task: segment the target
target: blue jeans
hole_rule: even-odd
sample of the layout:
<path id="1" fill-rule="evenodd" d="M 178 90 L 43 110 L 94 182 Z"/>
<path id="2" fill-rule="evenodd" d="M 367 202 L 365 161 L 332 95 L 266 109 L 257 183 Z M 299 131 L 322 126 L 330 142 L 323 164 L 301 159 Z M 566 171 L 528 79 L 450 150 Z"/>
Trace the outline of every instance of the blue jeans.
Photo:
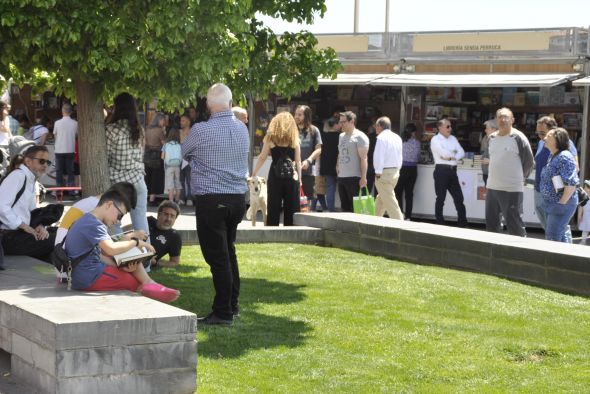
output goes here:
<path id="1" fill-rule="evenodd" d="M 326 200 L 328 211 L 335 212 L 335 196 L 337 185 L 336 176 L 326 175 Z"/>
<path id="2" fill-rule="evenodd" d="M 565 204 L 561 204 L 557 202 L 551 202 L 545 201 L 543 206 L 546 216 L 546 239 L 561 242 L 572 243 L 571 231 L 570 229 L 569 222 L 576 211 L 577 207 L 577 197 L 574 192 L 574 196 Z"/>
<path id="3" fill-rule="evenodd" d="M 541 225 L 544 230 L 546 229 L 546 214 L 544 210 L 544 200 L 542 195 L 539 191 L 535 190 L 534 193 L 535 212 Z"/>
<path id="4" fill-rule="evenodd" d="M 137 201 L 136 208 L 131 210 L 130 214 L 133 227 L 134 230 L 144 230 L 149 235 L 149 228 L 147 220 L 147 198 L 148 194 L 147 187 L 145 182 L 142 178 L 140 181 L 134 184 L 136 190 L 137 196 Z"/>

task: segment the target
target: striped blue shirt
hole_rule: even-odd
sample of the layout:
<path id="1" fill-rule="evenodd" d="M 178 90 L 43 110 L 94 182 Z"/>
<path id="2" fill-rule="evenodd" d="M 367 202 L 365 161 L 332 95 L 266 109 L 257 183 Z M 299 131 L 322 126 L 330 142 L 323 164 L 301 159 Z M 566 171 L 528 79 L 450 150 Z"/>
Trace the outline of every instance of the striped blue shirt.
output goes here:
<path id="1" fill-rule="evenodd" d="M 201 122 L 193 125 L 187 138 L 182 144 L 182 157 L 191 164 L 191 190 L 194 195 L 225 194 L 244 194 L 247 190 L 246 179 L 248 175 L 249 136 L 246 126 L 234 116 L 231 110 L 214 113 L 207 122 Z"/>

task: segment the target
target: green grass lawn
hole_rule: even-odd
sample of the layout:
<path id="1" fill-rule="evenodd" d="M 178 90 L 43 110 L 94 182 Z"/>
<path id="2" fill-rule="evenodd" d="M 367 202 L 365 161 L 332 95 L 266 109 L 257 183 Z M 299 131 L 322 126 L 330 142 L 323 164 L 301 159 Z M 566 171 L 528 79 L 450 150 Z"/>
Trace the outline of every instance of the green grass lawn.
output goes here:
<path id="1" fill-rule="evenodd" d="M 241 315 L 230 328 L 198 326 L 198 393 L 257 392 L 463 392 L 590 392 L 590 300 L 524 285 L 488 276 L 433 267 L 419 266 L 337 249 L 293 244 L 265 244 L 261 245 L 237 245 L 242 280 Z M 180 288 L 183 296 L 173 304 L 201 315 L 209 314 L 213 293 L 210 272 L 197 246 L 183 249 L 183 265 L 177 269 L 163 269 L 153 274 L 154 278 L 169 286 Z"/>

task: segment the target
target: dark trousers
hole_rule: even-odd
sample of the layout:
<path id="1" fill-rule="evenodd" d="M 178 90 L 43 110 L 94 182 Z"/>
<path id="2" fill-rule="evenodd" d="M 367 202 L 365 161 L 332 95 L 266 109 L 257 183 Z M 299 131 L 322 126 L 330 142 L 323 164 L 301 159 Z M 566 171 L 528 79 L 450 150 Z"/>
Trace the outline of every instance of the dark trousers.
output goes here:
<path id="1" fill-rule="evenodd" d="M 44 240 L 36 240 L 32 235 L 21 230 L 3 230 L 2 239 L 2 246 L 5 255 L 30 256 L 51 264 L 50 255 L 54 248 L 56 233 L 56 227 L 48 227 L 49 237 Z"/>
<path id="2" fill-rule="evenodd" d="M 191 183 L 191 169 L 190 165 L 186 165 L 180 172 L 180 182 L 182 186 L 181 199 L 185 202 L 192 199 L 192 195 L 190 181 Z"/>
<path id="3" fill-rule="evenodd" d="M 463 227 L 467 225 L 466 212 L 464 204 L 464 199 L 458 178 L 456 166 L 440 165 L 436 165 L 433 175 L 435 184 L 436 201 L 435 204 L 435 215 L 437 224 L 444 224 L 443 209 L 447 191 L 451 194 L 458 216 L 458 225 Z"/>
<path id="4" fill-rule="evenodd" d="M 215 291 L 215 295 L 212 308 L 213 313 L 217 316 L 224 319 L 232 319 L 232 312 L 239 308 L 240 281 L 237 257 L 235 251 L 235 245 L 237 226 L 241 222 L 245 212 L 245 194 L 220 194 L 216 195 L 196 196 L 197 203 L 195 210 L 200 248 L 207 263 L 210 267 Z"/>
<path id="5" fill-rule="evenodd" d="M 400 175 L 396 186 L 394 190 L 396 197 L 401 209 L 403 196 L 405 200 L 405 205 L 402 211 L 404 214 L 406 219 L 411 219 L 413 204 L 413 192 L 417 177 L 417 166 L 403 166 L 400 171 Z"/>
<path id="6" fill-rule="evenodd" d="M 302 175 L 302 185 L 304 193 L 307 197 L 309 201 L 313 201 L 312 200 L 314 196 L 314 192 L 315 176 L 311 175 Z"/>
<path id="7" fill-rule="evenodd" d="M 55 153 L 56 169 L 56 182 L 57 186 L 66 186 L 64 183 L 64 174 L 67 174 L 68 176 L 67 186 L 75 186 L 74 161 L 74 153 Z"/>
<path id="8" fill-rule="evenodd" d="M 293 221 L 294 213 L 299 211 L 299 183 L 292 179 L 280 179 L 275 177 L 273 171 L 269 171 L 269 175 L 267 189 L 267 226 L 279 226 L 280 218 L 281 209 L 283 212 L 283 226 L 293 226 Z"/>
<path id="9" fill-rule="evenodd" d="M 501 216 L 505 218 L 508 234 L 526 237 L 526 230 L 521 216 L 523 196 L 523 192 L 511 192 L 487 189 L 486 193 L 485 208 L 486 230 L 493 232 L 502 232 L 501 227 Z"/>
<path id="10" fill-rule="evenodd" d="M 341 206 L 343 212 L 353 212 L 353 197 L 358 195 L 360 188 L 359 184 L 360 178 L 358 177 L 347 177 L 341 178 L 337 178 L 339 195 L 340 196 Z"/>

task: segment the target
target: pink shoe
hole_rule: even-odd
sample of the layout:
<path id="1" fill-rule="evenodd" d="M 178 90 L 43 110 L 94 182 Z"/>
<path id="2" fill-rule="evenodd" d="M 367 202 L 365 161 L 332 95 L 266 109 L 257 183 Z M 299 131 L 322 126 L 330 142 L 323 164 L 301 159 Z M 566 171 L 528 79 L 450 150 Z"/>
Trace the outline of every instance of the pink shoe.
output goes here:
<path id="1" fill-rule="evenodd" d="M 175 301 L 179 297 L 180 293 L 179 291 L 174 289 L 168 288 L 160 284 L 156 283 L 150 283 L 142 285 L 141 294 L 145 296 L 162 302 L 169 303 Z"/>

